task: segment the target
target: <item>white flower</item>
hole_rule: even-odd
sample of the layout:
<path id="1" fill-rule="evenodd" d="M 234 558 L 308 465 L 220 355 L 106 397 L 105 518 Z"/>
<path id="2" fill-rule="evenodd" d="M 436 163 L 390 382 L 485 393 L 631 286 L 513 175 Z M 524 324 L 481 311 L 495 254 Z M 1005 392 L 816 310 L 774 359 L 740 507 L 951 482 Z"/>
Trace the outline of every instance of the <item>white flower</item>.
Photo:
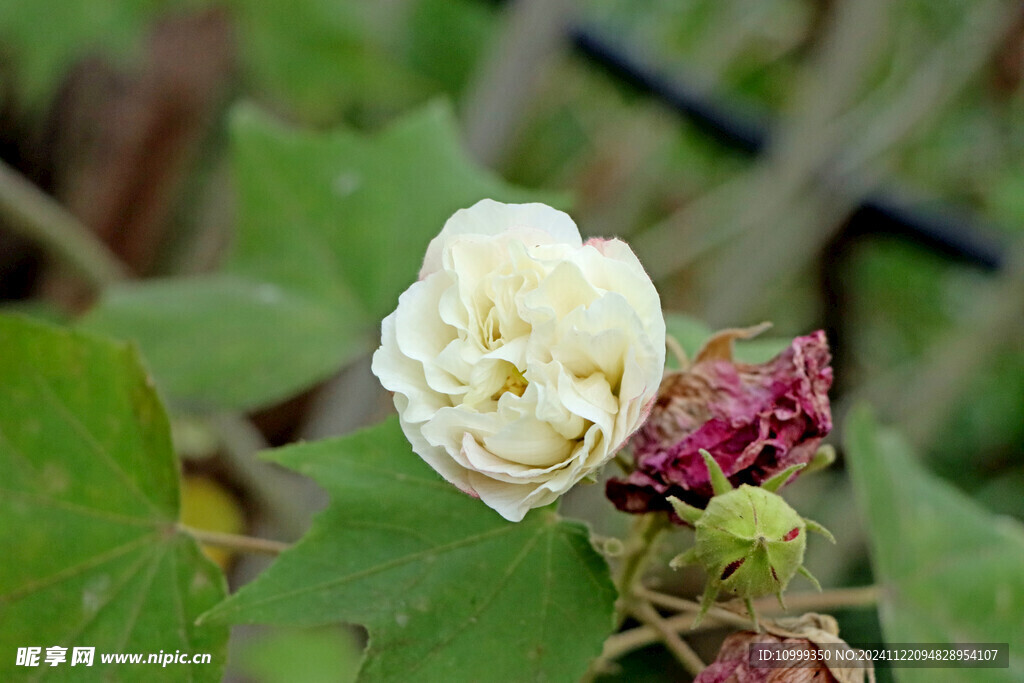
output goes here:
<path id="1" fill-rule="evenodd" d="M 657 291 L 630 248 L 618 239 L 582 242 L 576 225 L 567 215 L 542 204 L 509 205 L 485 200 L 454 214 L 428 248 L 419 280 L 400 296 L 397 310 L 383 320 L 381 345 L 373 357 L 372 370 L 393 394 L 402 427 L 415 452 L 451 483 L 482 500 L 508 520 L 519 521 L 532 508 L 548 504 L 606 463 L 641 424 L 658 389 L 664 366 L 665 325 Z"/>

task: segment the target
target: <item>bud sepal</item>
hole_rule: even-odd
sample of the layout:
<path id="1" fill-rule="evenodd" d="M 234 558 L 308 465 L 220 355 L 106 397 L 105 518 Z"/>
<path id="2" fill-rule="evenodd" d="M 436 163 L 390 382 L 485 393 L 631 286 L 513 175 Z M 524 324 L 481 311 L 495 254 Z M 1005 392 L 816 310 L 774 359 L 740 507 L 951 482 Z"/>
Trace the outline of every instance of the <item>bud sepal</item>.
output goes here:
<path id="1" fill-rule="evenodd" d="M 834 543 L 832 535 L 819 524 L 802 517 L 774 491 L 803 466 L 789 468 L 757 487 L 746 484 L 733 488 L 714 459 L 705 451 L 701 451 L 715 493 L 704 510 L 691 506 L 674 497 L 667 498 L 677 515 L 695 528 L 695 545 L 672 560 L 670 565 L 674 568 L 695 564 L 703 568 L 709 575 L 695 627 L 720 594 L 725 593 L 744 600 L 756 626 L 757 618 L 751 601 L 755 598 L 775 593 L 782 605 L 782 594 L 797 572 L 806 577 L 820 590 L 818 582 L 803 565 L 807 531 L 819 532 Z"/>

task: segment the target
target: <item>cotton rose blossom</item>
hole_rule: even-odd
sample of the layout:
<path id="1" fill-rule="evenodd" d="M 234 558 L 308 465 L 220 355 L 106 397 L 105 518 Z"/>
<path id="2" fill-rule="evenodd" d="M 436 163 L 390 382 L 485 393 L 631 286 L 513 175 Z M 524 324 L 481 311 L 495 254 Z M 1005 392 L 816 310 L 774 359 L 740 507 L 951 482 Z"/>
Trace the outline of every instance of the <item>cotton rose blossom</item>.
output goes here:
<path id="1" fill-rule="evenodd" d="M 732 340 L 756 335 L 766 326 L 739 330 L 726 330 L 712 337 L 687 369 L 666 373 L 650 418 L 631 440 L 636 469 L 625 478 L 608 480 L 605 493 L 617 508 L 626 512 L 637 513 L 671 509 L 665 497 L 672 496 L 703 509 L 713 494 L 700 450 L 706 448 L 735 487 L 744 484 L 756 485 L 791 466 L 810 462 L 833 425 L 827 393 L 832 383 L 831 355 L 823 331 L 796 338 L 789 347 L 768 362 L 754 365 L 735 362 L 732 357 Z"/>
<path id="2" fill-rule="evenodd" d="M 397 309 L 383 320 L 381 346 L 373 356 L 372 371 L 393 394 L 402 428 L 414 451 L 453 485 L 479 498 L 509 521 L 520 521 L 530 509 L 550 503 L 605 464 L 643 422 L 662 378 L 665 356 L 665 325 L 657 291 L 631 249 L 618 239 L 583 241 L 569 215 L 542 204 L 511 205 L 485 200 L 455 213 L 427 249 L 419 280 L 400 296 Z"/>

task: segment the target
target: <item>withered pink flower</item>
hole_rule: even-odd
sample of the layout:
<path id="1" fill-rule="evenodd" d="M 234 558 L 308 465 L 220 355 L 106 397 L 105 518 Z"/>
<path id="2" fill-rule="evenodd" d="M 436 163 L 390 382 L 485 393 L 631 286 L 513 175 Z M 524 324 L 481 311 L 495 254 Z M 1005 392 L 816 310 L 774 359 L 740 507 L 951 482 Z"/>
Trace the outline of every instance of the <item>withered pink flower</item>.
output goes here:
<path id="1" fill-rule="evenodd" d="M 625 479 L 609 479 L 605 494 L 621 510 L 632 514 L 671 509 L 665 498 L 670 495 L 703 509 L 713 494 L 699 450 L 707 449 L 734 486 L 745 484 L 757 485 L 792 465 L 809 463 L 833 425 L 827 393 L 832 383 L 831 357 L 823 330 L 795 339 L 788 348 L 764 364 L 745 364 L 732 360 L 732 340 L 753 336 L 765 327 L 720 331 L 707 342 L 687 369 L 669 372 L 663 379 L 649 419 L 631 439 L 635 468 Z"/>
<path id="2" fill-rule="evenodd" d="M 872 665 L 840 666 L 844 662 L 851 662 L 854 658 L 838 657 L 840 651 L 853 651 L 838 635 L 838 624 L 832 616 L 808 613 L 797 618 L 782 619 L 764 624 L 765 632 L 742 631 L 729 635 L 723 643 L 715 660 L 695 678 L 694 683 L 872 683 L 876 680 Z M 806 655 L 798 657 L 793 653 L 786 658 L 801 662 L 794 666 L 755 666 L 758 656 L 750 651 L 752 645 L 784 646 L 786 650 L 808 651 Z M 831 653 L 827 660 L 817 650 L 828 649 Z"/>
<path id="3" fill-rule="evenodd" d="M 831 673 L 825 661 L 812 666 L 779 668 L 757 667 L 751 666 L 749 660 L 750 646 L 754 644 L 783 645 L 810 650 L 818 649 L 811 643 L 803 639 L 777 637 L 767 633 L 760 634 L 749 631 L 742 631 L 728 636 L 721 647 L 717 658 L 694 679 L 694 683 L 738 683 L 742 681 L 748 683 L 840 683 Z M 803 659 L 811 659 L 814 654 L 809 654 Z"/>

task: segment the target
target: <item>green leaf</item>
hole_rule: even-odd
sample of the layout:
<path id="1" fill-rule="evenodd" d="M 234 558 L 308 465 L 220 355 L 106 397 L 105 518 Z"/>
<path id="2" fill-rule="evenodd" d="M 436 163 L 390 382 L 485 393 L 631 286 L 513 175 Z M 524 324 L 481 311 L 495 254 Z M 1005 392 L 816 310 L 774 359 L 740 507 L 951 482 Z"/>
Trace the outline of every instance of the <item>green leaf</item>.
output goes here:
<path id="1" fill-rule="evenodd" d="M 252 583 L 204 616 L 204 620 L 240 623 L 267 622 L 307 626 L 345 620 L 367 626 L 371 640 L 362 672 L 363 680 L 577 680 L 612 629 L 615 594 L 604 560 L 592 549 L 585 527 L 559 518 L 550 508 L 534 511 L 518 524 L 508 522 L 481 503 L 444 482 L 411 451 L 394 418 L 348 437 L 272 451 L 272 459 L 316 479 L 331 494 L 331 505 L 319 516 L 309 534 Z"/>
<path id="2" fill-rule="evenodd" d="M 103 304 L 83 321 L 83 326 L 118 337 L 134 339 L 145 351 L 147 365 L 161 381 L 161 388 L 179 403 L 193 409 L 213 409 L 221 405 L 248 406 L 255 402 L 282 399 L 306 386 L 312 380 L 324 378 L 370 346 L 369 326 L 357 302 L 339 297 L 330 305 L 267 282 L 259 282 L 228 275 L 157 281 L 113 287 L 104 295 Z"/>
<path id="3" fill-rule="evenodd" d="M 470 80 L 489 46 L 496 42 L 496 32 L 500 26 L 495 7 L 472 0 L 418 0 L 411 4 L 408 35 L 403 42 L 406 62 L 442 86 L 445 92 L 453 95 L 461 92 Z"/>
<path id="4" fill-rule="evenodd" d="M 1009 643 L 1010 669 L 942 670 L 942 681 L 1014 681 L 1024 668 L 1024 527 L 1009 518 L 994 515 L 918 466 L 905 441 L 895 432 L 879 427 L 870 412 L 862 407 L 852 413 L 846 424 L 846 455 L 860 503 L 868 525 L 875 576 L 883 590 L 879 608 L 885 638 L 893 643 Z M 936 681 L 935 669 L 895 669 L 901 681 Z"/>
<path id="5" fill-rule="evenodd" d="M 328 300 L 342 293 L 354 292 L 375 320 L 394 309 L 398 296 L 416 277 L 427 245 L 454 212 L 487 197 L 506 202 L 538 201 L 538 194 L 514 187 L 471 162 L 462 149 L 457 123 L 450 107 L 438 101 L 408 115 L 377 135 L 366 136 L 345 130 L 324 134 L 288 129 L 250 106 L 237 107 L 232 122 L 235 177 L 239 190 L 241 228 L 232 262 L 233 271 L 260 276 Z M 547 195 L 539 199 L 561 204 L 565 198 Z"/>
<path id="6" fill-rule="evenodd" d="M 324 123 L 336 121 L 349 108 L 399 108 L 407 106 L 429 94 L 428 82 L 396 58 L 388 43 L 389 15 L 380 20 L 374 13 L 387 13 L 371 3 L 348 0 L 293 0 L 284 3 L 261 0 L 225 0 L 231 7 L 239 38 L 243 67 L 251 84 L 259 94 L 266 93 L 308 122 Z M 203 4 L 220 4 L 210 0 Z"/>
<path id="7" fill-rule="evenodd" d="M 361 649 L 351 628 L 335 627 L 305 629 L 288 627 L 272 629 L 269 633 L 253 634 L 240 644 L 237 657 L 232 657 L 231 668 L 236 667 L 249 680 L 261 683 L 293 683 L 296 679 L 296 673 L 301 672 L 302 683 L 349 683 L 355 681 L 362 657 Z"/>
<path id="8" fill-rule="evenodd" d="M 13 680 L 28 672 L 35 676 L 82 680 L 82 667 L 70 667 L 72 647 L 96 647 L 94 666 L 88 673 L 111 680 L 219 680 L 226 654 L 227 629 L 195 625 L 195 617 L 225 596 L 224 576 L 201 553 L 193 540 L 177 531 L 178 477 L 166 416 L 132 348 L 17 318 L 0 316 L 0 510 L 0 545 L 8 554 L 0 565 L 0 679 Z M 159 653 L 212 653 L 213 664 L 155 666 L 101 665 L 100 653 Z M 15 665 L 18 647 L 68 647 L 67 664 L 30 670 Z"/>
<path id="9" fill-rule="evenodd" d="M 0 2 L 0 40 L 9 51 L 10 63 L 15 69 L 13 83 L 22 99 L 33 105 L 42 104 L 52 93 L 72 61 L 100 49 L 106 54 L 118 55 L 137 48 L 146 23 L 157 11 L 158 0 L 119 0 L 98 4 L 90 0 L 34 0 L 30 2 Z"/>
<path id="10" fill-rule="evenodd" d="M 428 82 L 391 55 L 375 24 L 372 5 L 351 0 L 294 0 L 285 4 L 260 0 L 109 0 L 99 4 L 92 0 L 32 0 L 30 2 L 0 2 L 0 39 L 9 50 L 18 97 L 34 108 L 44 106 L 75 61 L 90 56 L 140 59 L 141 46 L 156 21 L 170 14 L 227 7 L 239 43 L 241 68 L 250 86 L 261 95 L 267 93 L 306 121 L 331 121 L 351 105 L 400 107 L 426 95 Z"/>
<path id="11" fill-rule="evenodd" d="M 176 403 L 200 408 L 250 409 L 280 400 L 326 377 L 375 345 L 379 319 L 394 309 L 399 294 L 415 280 L 427 245 L 451 214 L 486 197 L 512 202 L 536 200 L 539 195 L 509 186 L 494 175 L 471 164 L 460 147 L 454 115 L 446 105 L 431 105 L 402 119 L 378 135 L 368 136 L 344 130 L 327 133 L 306 133 L 287 128 L 251 107 L 239 107 L 232 118 L 232 152 L 238 196 L 239 229 L 227 276 L 127 283 L 107 293 L 81 323 L 86 328 L 138 342 L 163 391 Z"/>

